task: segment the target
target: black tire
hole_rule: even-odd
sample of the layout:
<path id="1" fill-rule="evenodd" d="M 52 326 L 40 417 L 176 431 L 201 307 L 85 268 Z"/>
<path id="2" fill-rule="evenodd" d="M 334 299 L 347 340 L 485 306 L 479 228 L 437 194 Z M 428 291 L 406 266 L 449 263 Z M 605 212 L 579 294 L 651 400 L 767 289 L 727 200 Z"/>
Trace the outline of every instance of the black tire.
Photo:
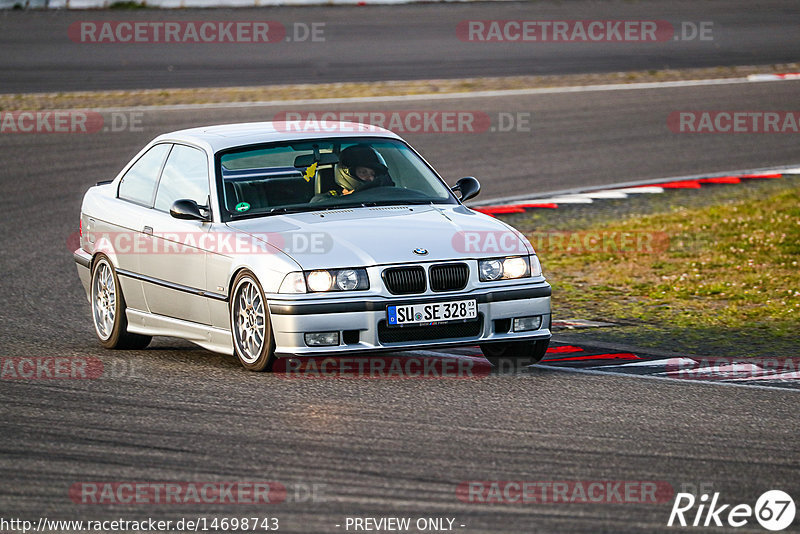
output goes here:
<path id="1" fill-rule="evenodd" d="M 235 354 L 245 369 L 258 372 L 271 371 L 275 358 L 275 345 L 272 333 L 268 304 L 264 296 L 263 290 L 255 275 L 247 271 L 241 271 L 234 280 L 230 296 L 229 312 L 232 340 Z"/>
<path id="2" fill-rule="evenodd" d="M 518 368 L 528 366 L 537 363 L 543 359 L 549 345 L 549 339 L 544 340 L 524 341 L 517 341 L 498 343 L 487 343 L 480 346 L 485 358 L 495 367 L 502 369 L 511 368 Z"/>
<path id="3" fill-rule="evenodd" d="M 136 350 L 145 348 L 151 341 L 152 337 L 128 332 L 127 327 L 126 306 L 124 297 L 115 268 L 106 255 L 100 254 L 93 260 L 90 287 L 90 301 L 93 323 L 100 343 L 107 349 L 128 350 Z M 113 317 L 109 317 L 108 313 L 113 313 Z"/>

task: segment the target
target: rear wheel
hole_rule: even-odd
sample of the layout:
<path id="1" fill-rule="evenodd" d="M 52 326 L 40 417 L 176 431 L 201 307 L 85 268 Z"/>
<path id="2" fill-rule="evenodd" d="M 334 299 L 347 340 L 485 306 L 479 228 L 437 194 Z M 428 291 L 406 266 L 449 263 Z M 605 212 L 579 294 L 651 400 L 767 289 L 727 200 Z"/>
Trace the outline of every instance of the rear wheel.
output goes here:
<path id="1" fill-rule="evenodd" d="M 91 296 L 92 317 L 96 333 L 102 345 L 109 349 L 144 349 L 150 342 L 153 337 L 131 333 L 127 331 L 126 305 L 116 272 L 109 259 L 104 255 L 99 255 L 95 260 L 92 267 Z"/>
<path id="2" fill-rule="evenodd" d="M 544 340 L 526 341 L 515 341 L 499 343 L 490 343 L 479 345 L 486 359 L 495 367 L 501 368 L 512 367 L 521 367 L 531 365 L 537 363 L 542 360 L 546 353 L 549 343 L 549 339 Z"/>
<path id="3" fill-rule="evenodd" d="M 274 360 L 275 343 L 272 334 L 268 306 L 262 289 L 254 275 L 247 271 L 243 271 L 235 279 L 230 303 L 231 329 L 235 354 L 243 366 L 252 371 L 270 371 Z"/>

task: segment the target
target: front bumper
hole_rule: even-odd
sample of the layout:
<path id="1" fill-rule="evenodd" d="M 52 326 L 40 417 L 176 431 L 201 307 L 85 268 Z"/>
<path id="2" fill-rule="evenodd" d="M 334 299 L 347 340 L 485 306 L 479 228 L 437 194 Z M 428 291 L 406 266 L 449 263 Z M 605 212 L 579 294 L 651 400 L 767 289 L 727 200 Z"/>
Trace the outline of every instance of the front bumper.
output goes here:
<path id="1" fill-rule="evenodd" d="M 285 300 L 285 295 L 269 297 L 271 320 L 277 356 L 346 354 L 387 350 L 403 350 L 488 343 L 493 342 L 550 339 L 550 285 L 544 282 L 534 284 L 472 291 L 436 296 L 389 297 L 371 296 L 367 299 L 355 297 L 345 299 Z M 452 301 L 473 299 L 477 301 L 478 320 L 439 326 L 386 327 L 386 306 Z M 317 332 L 339 332 L 339 346 L 306 346 L 304 334 Z M 541 326 L 537 331 L 513 332 L 510 325 L 515 317 L 542 316 Z"/>

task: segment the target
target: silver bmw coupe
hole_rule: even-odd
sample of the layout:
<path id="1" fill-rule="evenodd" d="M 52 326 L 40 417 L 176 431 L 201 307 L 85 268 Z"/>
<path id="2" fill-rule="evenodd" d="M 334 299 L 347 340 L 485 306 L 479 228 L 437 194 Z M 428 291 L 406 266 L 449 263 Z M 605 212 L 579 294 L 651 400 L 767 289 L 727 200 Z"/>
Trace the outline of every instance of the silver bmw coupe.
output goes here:
<path id="1" fill-rule="evenodd" d="M 180 337 L 213 351 L 236 355 L 243 367 L 255 371 L 269 370 L 278 357 L 348 354 L 478 345 L 487 359 L 497 366 L 504 358 L 529 365 L 544 357 L 550 338 L 550 287 L 543 276 L 539 260 L 527 239 L 505 223 L 467 208 L 463 202 L 477 195 L 481 187 L 474 177 L 461 178 L 451 188 L 402 138 L 387 130 L 357 123 L 302 124 L 267 122 L 200 127 L 161 135 L 145 146 L 113 180 L 92 186 L 84 196 L 80 219 L 80 247 L 73 255 L 90 304 L 93 323 L 100 342 L 109 349 L 142 349 L 157 335 Z"/>

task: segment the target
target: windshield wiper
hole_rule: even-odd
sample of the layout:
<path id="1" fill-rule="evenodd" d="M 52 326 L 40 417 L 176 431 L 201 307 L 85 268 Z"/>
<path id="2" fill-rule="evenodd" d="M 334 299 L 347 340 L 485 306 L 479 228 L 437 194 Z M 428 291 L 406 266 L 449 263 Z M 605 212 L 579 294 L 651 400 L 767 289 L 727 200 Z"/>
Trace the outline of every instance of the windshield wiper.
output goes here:
<path id="1" fill-rule="evenodd" d="M 287 207 L 278 207 L 272 208 L 265 213 L 268 214 L 277 214 L 296 213 L 312 211 L 316 211 L 321 208 L 314 207 L 304 206 L 291 206 Z"/>
<path id="2" fill-rule="evenodd" d="M 367 201 L 360 203 L 359 206 L 364 207 L 386 206 L 390 206 L 394 205 L 398 206 L 413 205 L 428 204 L 432 202 L 429 200 L 416 199 L 410 200 L 404 200 L 400 199 L 400 200 Z"/>

